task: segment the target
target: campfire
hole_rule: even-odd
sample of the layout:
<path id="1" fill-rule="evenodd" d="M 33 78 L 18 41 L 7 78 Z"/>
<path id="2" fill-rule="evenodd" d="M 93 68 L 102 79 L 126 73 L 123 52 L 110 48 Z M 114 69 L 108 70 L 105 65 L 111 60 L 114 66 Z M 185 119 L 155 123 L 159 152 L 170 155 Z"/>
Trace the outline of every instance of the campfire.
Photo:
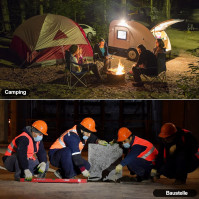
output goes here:
<path id="1" fill-rule="evenodd" d="M 115 75 L 121 75 L 125 74 L 124 65 L 122 65 L 119 59 L 118 67 L 116 68 L 112 68 L 108 69 L 109 72 Z"/>
<path id="2" fill-rule="evenodd" d="M 122 65 L 119 59 L 118 67 L 116 68 L 112 68 L 108 69 L 107 76 L 107 77 L 109 81 L 109 82 L 113 82 L 115 83 L 120 82 L 124 82 L 125 80 L 125 74 L 124 65 Z"/>

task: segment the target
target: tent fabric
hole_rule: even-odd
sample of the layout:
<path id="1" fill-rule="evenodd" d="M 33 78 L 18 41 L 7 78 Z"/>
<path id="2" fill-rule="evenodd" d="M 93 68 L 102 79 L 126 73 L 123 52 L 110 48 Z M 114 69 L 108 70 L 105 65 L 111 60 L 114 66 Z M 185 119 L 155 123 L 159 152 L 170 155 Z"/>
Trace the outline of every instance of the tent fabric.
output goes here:
<path id="1" fill-rule="evenodd" d="M 19 26 L 14 33 L 13 39 L 11 44 L 11 48 L 23 59 L 27 62 L 32 64 L 41 63 L 57 63 L 57 60 L 64 62 L 64 51 L 68 49 L 72 44 L 76 44 L 83 48 L 83 56 L 87 57 L 88 59 L 92 59 L 93 55 L 92 47 L 90 45 L 82 28 L 76 23 L 70 19 L 66 17 L 58 15 L 48 14 L 43 15 L 35 16 L 29 19 Z"/>

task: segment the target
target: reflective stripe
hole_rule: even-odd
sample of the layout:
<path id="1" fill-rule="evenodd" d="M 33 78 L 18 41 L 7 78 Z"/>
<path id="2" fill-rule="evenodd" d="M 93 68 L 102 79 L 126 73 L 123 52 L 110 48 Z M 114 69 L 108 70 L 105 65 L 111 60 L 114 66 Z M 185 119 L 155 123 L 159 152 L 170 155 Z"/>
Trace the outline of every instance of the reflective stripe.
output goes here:
<path id="1" fill-rule="evenodd" d="M 11 154 L 12 153 L 12 149 L 11 151 L 8 147 L 7 152 Z"/>
<path id="2" fill-rule="evenodd" d="M 63 146 L 61 147 L 66 147 L 65 143 L 63 142 L 62 141 L 60 136 L 59 141 L 59 143 Z"/>
<path id="3" fill-rule="evenodd" d="M 141 158 L 145 159 L 150 155 L 152 154 L 155 149 L 154 145 L 146 154 L 141 157 Z"/>
<path id="4" fill-rule="evenodd" d="M 14 145 L 11 141 L 11 144 L 10 144 L 13 150 L 14 146 Z"/>
<path id="5" fill-rule="evenodd" d="M 72 157 L 74 155 L 81 154 L 81 152 L 74 152 L 76 153 L 72 153 Z"/>

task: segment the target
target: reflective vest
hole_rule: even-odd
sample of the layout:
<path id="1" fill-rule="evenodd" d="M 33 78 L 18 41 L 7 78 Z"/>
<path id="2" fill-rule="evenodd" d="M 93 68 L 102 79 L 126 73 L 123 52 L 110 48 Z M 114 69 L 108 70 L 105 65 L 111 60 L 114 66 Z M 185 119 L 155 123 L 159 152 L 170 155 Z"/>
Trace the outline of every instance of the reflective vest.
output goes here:
<path id="1" fill-rule="evenodd" d="M 137 156 L 139 158 L 146 159 L 144 160 L 151 161 L 154 165 L 155 163 L 155 159 L 158 153 L 157 149 L 153 146 L 153 144 L 148 141 L 143 139 L 136 136 L 135 135 L 134 141 L 132 145 L 132 147 L 135 145 L 139 145 L 144 146 L 146 147 L 145 151 L 144 151 Z"/>
<path id="2" fill-rule="evenodd" d="M 25 132 L 24 132 L 19 135 L 20 136 L 15 137 L 9 145 L 4 155 L 6 156 L 10 156 L 14 153 L 16 153 L 17 146 L 16 143 L 16 139 L 22 136 L 24 136 L 28 138 L 29 142 L 27 149 L 27 159 L 37 160 L 36 159 L 34 156 L 34 154 L 38 152 L 39 148 L 39 143 L 41 142 L 36 142 L 36 152 L 34 152 L 34 146 L 33 141 L 30 135 L 29 135 Z"/>
<path id="3" fill-rule="evenodd" d="M 76 124 L 74 127 L 64 132 L 51 146 L 50 149 L 61 149 L 67 147 L 65 143 L 64 142 L 64 137 L 66 134 L 70 134 L 71 132 L 77 134 L 79 136 L 76 129 Z M 81 152 L 84 147 L 84 145 L 80 140 L 79 147 L 79 149 Z M 74 153 L 73 155 L 75 155 Z"/>
<path id="4" fill-rule="evenodd" d="M 183 129 L 181 130 L 185 133 L 191 133 L 189 130 Z M 164 148 L 164 159 L 166 162 L 166 148 Z M 198 150 L 195 155 L 196 155 L 196 156 L 199 160 L 199 147 Z M 183 135 L 182 138 L 183 144 L 185 141 L 185 139 Z"/>

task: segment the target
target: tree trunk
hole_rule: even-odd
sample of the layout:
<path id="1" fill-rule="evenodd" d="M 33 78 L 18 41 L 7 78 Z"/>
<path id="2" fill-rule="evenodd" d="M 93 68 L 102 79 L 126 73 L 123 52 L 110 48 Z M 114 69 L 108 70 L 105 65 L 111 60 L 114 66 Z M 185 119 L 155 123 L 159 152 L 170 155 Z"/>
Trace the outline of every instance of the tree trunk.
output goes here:
<path id="1" fill-rule="evenodd" d="M 152 16 L 153 8 L 153 0 L 150 0 L 150 8 L 151 14 Z"/>
<path id="2" fill-rule="evenodd" d="M 43 15 L 44 14 L 43 9 L 43 0 L 40 0 L 40 15 Z"/>
<path id="3" fill-rule="evenodd" d="M 107 7 L 106 0 L 104 0 L 104 22 L 108 21 L 107 20 L 106 14 L 107 16 L 107 10 L 105 9 L 107 9 L 106 5 Z"/>
<path id="4" fill-rule="evenodd" d="M 122 10 L 122 17 L 125 18 L 126 18 L 126 0 L 121 0 L 121 2 L 122 6 L 121 4 Z"/>
<path id="5" fill-rule="evenodd" d="M 8 7 L 7 0 L 1 0 L 2 14 L 3 20 L 3 24 L 4 32 L 9 32 L 11 31 L 10 20 Z"/>
<path id="6" fill-rule="evenodd" d="M 170 0 L 166 0 L 166 18 L 169 19 L 170 19 L 170 13 L 171 5 Z"/>
<path id="7" fill-rule="evenodd" d="M 25 20 L 25 5 L 24 1 L 20 1 L 21 17 L 21 22 L 23 23 Z"/>

